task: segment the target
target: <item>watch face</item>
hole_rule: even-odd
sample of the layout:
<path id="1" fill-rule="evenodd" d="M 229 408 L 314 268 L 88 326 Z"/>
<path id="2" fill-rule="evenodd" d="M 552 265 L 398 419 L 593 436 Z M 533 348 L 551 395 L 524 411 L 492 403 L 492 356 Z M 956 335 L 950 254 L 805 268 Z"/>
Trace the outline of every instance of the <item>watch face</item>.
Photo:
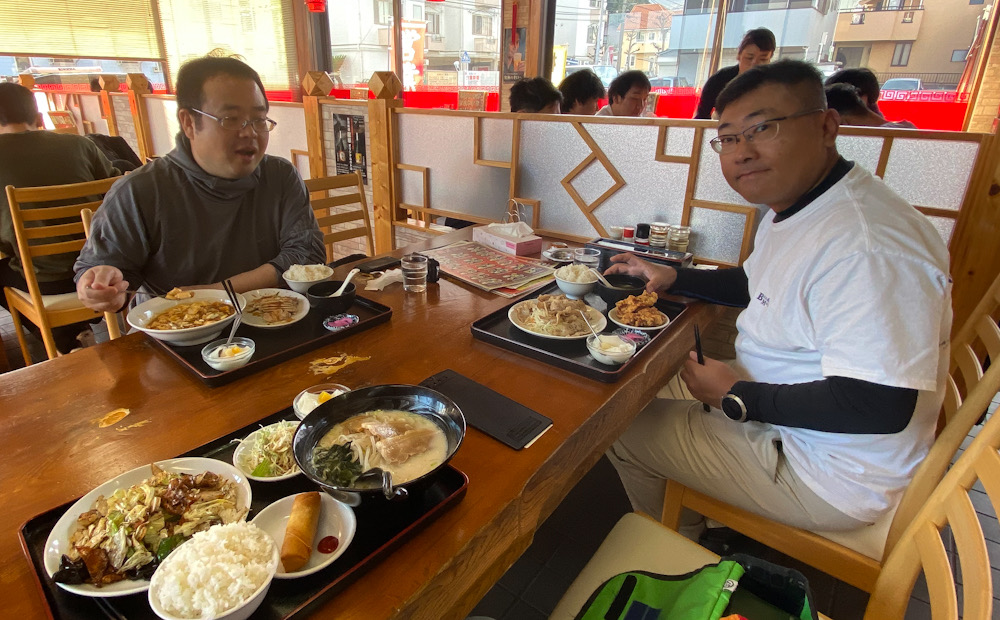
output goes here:
<path id="1" fill-rule="evenodd" d="M 744 416 L 744 411 L 739 401 L 730 395 L 727 395 L 723 397 L 721 405 L 723 411 L 727 417 L 735 421 L 741 420 Z"/>

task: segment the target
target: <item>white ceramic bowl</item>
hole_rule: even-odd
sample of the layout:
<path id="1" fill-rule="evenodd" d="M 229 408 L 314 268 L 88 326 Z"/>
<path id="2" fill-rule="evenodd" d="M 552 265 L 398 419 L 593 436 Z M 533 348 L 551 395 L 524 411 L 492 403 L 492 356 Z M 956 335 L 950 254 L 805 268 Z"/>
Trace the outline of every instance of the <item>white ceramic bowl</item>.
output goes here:
<path id="1" fill-rule="evenodd" d="M 300 570 L 293 572 L 285 572 L 284 567 L 279 563 L 275 579 L 294 579 L 312 574 L 328 566 L 345 552 L 350 545 L 355 534 L 357 525 L 355 514 L 351 508 L 324 492 L 320 492 L 321 504 L 321 512 L 312 546 L 312 553 L 308 561 Z M 253 518 L 252 523 L 272 536 L 275 541 L 283 541 L 292 506 L 296 496 L 292 495 L 278 500 L 264 508 Z M 322 539 L 333 535 L 338 541 L 337 548 L 331 553 L 325 554 L 318 551 L 317 547 Z"/>
<path id="2" fill-rule="evenodd" d="M 264 581 L 247 600 L 221 614 L 212 616 L 210 620 L 245 620 L 251 616 L 262 603 L 269 589 L 280 564 L 279 545 L 275 542 L 272 546 L 273 553 L 269 568 L 270 572 Z M 168 613 L 160 605 L 155 592 L 159 585 L 156 573 L 154 573 L 147 596 L 149 604 L 155 614 L 164 620 L 186 620 L 185 618 Z M 171 553 L 161 564 L 157 571 L 176 557 Z M 186 544 L 191 544 L 189 540 Z"/>
<path id="3" fill-rule="evenodd" d="M 334 270 L 330 267 L 323 265 L 327 272 L 326 276 L 311 280 L 293 280 L 288 277 L 288 270 L 281 275 L 285 281 L 292 290 L 301 294 L 305 295 L 309 288 L 316 283 L 328 280 L 332 277 Z"/>
<path id="4" fill-rule="evenodd" d="M 253 468 L 247 460 L 250 456 L 251 450 L 259 434 L 264 429 L 258 429 L 250 434 L 241 441 L 235 450 L 233 456 L 233 463 L 235 467 L 241 471 L 251 480 L 262 482 L 276 482 L 286 480 L 300 474 L 301 472 L 297 465 L 288 473 L 276 476 L 256 476 L 252 474 Z M 296 423 L 290 422 L 278 422 L 264 428 L 268 428 L 282 424 L 289 424 L 293 426 L 292 433 L 294 435 L 294 427 L 298 427 Z M 291 459 L 291 440 L 289 440 L 288 449 L 289 456 Z"/>
<path id="5" fill-rule="evenodd" d="M 587 348 L 593 358 L 602 363 L 610 365 L 617 365 L 622 364 L 632 357 L 636 351 L 636 345 L 632 342 L 613 335 L 601 335 L 605 338 L 612 339 L 618 339 L 622 344 L 627 346 L 628 350 L 624 352 L 613 352 L 603 351 L 597 347 L 595 336 L 592 335 L 587 338 Z"/>
<path id="6" fill-rule="evenodd" d="M 556 276 L 555 279 L 560 290 L 570 299 L 581 299 L 594 288 L 596 281 L 583 283 L 579 282 L 571 282 L 563 280 Z"/>
<path id="7" fill-rule="evenodd" d="M 229 346 L 234 345 L 240 346 L 245 350 L 231 357 L 221 358 L 213 355 L 217 350 L 226 347 L 227 338 L 222 338 L 209 343 L 202 349 L 202 359 L 211 367 L 220 371 L 227 371 L 239 368 L 247 364 L 252 357 L 255 351 L 255 343 L 252 339 L 241 337 L 234 337 Z"/>
<path id="8" fill-rule="evenodd" d="M 334 397 L 342 393 L 352 391 L 348 387 L 340 384 L 330 383 L 325 383 L 309 387 L 298 394 L 293 400 L 293 410 L 296 416 L 300 419 L 304 419 L 318 404 L 314 406 L 309 406 L 302 401 L 304 395 L 318 395 L 325 391 L 329 393 Z"/>
<path id="9" fill-rule="evenodd" d="M 183 346 L 202 344 L 214 339 L 235 319 L 235 313 L 219 321 L 196 327 L 171 330 L 149 329 L 145 326 L 157 316 L 173 306 L 198 301 L 220 301 L 230 304 L 229 297 L 225 291 L 212 289 L 196 289 L 192 298 L 178 300 L 169 300 L 162 297 L 155 297 L 131 309 L 126 316 L 129 325 L 157 339 L 174 345 Z M 246 304 L 246 300 L 242 295 L 236 294 L 242 309 Z"/>

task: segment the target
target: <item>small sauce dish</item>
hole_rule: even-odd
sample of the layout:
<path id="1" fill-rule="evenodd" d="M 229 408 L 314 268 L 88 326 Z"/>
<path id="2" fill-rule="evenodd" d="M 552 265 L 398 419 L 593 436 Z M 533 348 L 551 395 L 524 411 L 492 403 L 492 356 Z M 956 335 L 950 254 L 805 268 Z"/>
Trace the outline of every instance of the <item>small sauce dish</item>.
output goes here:
<path id="1" fill-rule="evenodd" d="M 590 354 L 596 360 L 604 364 L 613 365 L 623 364 L 636 353 L 636 344 L 617 335 L 602 334 L 597 337 L 590 335 L 587 340 L 587 347 Z M 600 337 L 600 342 L 596 339 Z"/>
<path id="2" fill-rule="evenodd" d="M 247 364 L 255 352 L 255 344 L 252 339 L 241 337 L 235 337 L 227 346 L 226 339 L 221 339 L 208 343 L 202 350 L 202 358 L 213 369 L 221 371 L 227 371 L 239 368 Z"/>
<path id="3" fill-rule="evenodd" d="M 314 409 L 324 402 L 340 394 L 351 391 L 348 387 L 340 384 L 328 383 L 313 386 L 302 391 L 293 400 L 293 410 L 295 414 L 299 419 L 303 419 Z"/>

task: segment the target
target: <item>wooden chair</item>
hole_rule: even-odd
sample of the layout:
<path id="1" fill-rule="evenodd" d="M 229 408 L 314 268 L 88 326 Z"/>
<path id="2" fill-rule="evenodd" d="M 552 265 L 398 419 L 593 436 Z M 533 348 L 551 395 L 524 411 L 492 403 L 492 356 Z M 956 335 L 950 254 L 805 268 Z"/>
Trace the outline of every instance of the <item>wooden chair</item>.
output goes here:
<path id="1" fill-rule="evenodd" d="M 885 515 L 872 526 L 846 532 L 813 532 L 792 527 L 730 505 L 674 481 L 668 481 L 661 521 L 669 528 L 677 530 L 683 508 L 688 508 L 865 591 L 871 592 L 883 565 L 883 559 L 889 555 L 904 531 L 946 472 L 961 444 L 987 408 L 973 403 L 970 397 L 978 391 L 989 395 L 987 404 L 1000 389 L 1000 380 L 984 381 L 983 363 L 987 354 L 992 360 L 1000 361 L 1000 330 L 994 317 L 1000 308 L 1000 277 L 998 277 L 966 323 L 956 334 L 951 343 L 951 363 L 942 415 L 941 431 L 904 493 L 896 510 Z"/>
<path id="2" fill-rule="evenodd" d="M 371 224 L 361 172 L 311 179 L 305 181 L 307 189 L 310 193 L 311 203 L 320 227 L 324 234 L 324 243 L 327 249 L 327 262 L 333 262 L 333 243 L 362 237 L 366 239 L 367 256 L 374 256 L 374 244 Z M 342 190 L 350 187 L 351 192 L 330 194 L 331 190 Z M 340 207 L 357 204 L 360 208 L 345 210 Z"/>
<path id="3" fill-rule="evenodd" d="M 993 594 L 991 568 L 984 535 L 968 491 L 980 480 L 993 505 L 1000 505 L 1000 415 L 994 415 L 924 502 L 890 551 L 876 579 L 864 616 L 865 620 L 879 620 L 904 617 L 915 582 L 922 571 L 926 579 L 933 618 L 957 619 L 962 608 L 965 620 L 988 620 L 992 618 Z M 620 520 L 556 606 L 549 620 L 567 620 L 574 618 L 593 592 L 610 577 L 626 571 L 641 570 L 663 574 L 683 574 L 719 560 L 717 555 L 643 515 L 631 512 Z M 955 576 L 958 566 L 953 564 L 941 535 L 946 528 L 950 528 L 961 569 L 963 607 L 959 607 Z M 983 412 L 993 397 L 984 390 L 974 390 L 964 404 Z M 1000 384 L 1000 364 L 993 364 L 987 372 L 983 383 Z"/>
<path id="4" fill-rule="evenodd" d="M 91 198 L 103 195 L 119 177 L 67 185 L 20 188 L 5 186 L 19 254 L 23 268 L 28 290 L 24 291 L 6 286 L 4 290 L 26 366 L 32 364 L 31 358 L 21 324 L 22 316 L 39 327 L 49 360 L 56 357 L 58 353 L 51 329 L 97 318 L 100 314 L 82 305 L 75 292 L 58 295 L 41 295 L 32 260 L 37 257 L 67 253 L 79 253 L 85 242 L 81 212 L 85 208 L 97 209 L 101 201 Z M 78 201 L 74 204 L 23 208 L 24 203 L 68 202 Z M 65 223 L 51 224 L 52 220 Z"/>
<path id="5" fill-rule="evenodd" d="M 112 340 L 121 336 L 121 324 L 119 320 L 119 314 L 114 312 L 104 312 L 105 320 L 109 336 Z M 85 208 L 81 210 L 81 218 L 85 237 L 89 239 L 90 235 L 93 212 L 90 208 Z"/>

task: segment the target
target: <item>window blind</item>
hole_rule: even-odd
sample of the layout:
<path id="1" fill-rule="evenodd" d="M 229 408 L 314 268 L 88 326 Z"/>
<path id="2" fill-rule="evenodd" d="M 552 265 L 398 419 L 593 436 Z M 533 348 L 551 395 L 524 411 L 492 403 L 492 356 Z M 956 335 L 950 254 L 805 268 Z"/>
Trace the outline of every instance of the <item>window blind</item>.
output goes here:
<path id="1" fill-rule="evenodd" d="M 266 90 L 296 90 L 298 86 L 292 0 L 158 0 L 158 5 L 163 33 L 165 53 L 173 80 L 182 62 L 211 53 L 217 55 L 238 55 L 259 73 Z"/>
<path id="2" fill-rule="evenodd" d="M 157 59 L 161 57 L 157 44 L 155 24 L 150 0 L 47 0 L 43 2 L 17 2 L 5 0 L 0 3 L 0 55 L 35 56 L 67 56 L 91 58 L 138 59 Z"/>

